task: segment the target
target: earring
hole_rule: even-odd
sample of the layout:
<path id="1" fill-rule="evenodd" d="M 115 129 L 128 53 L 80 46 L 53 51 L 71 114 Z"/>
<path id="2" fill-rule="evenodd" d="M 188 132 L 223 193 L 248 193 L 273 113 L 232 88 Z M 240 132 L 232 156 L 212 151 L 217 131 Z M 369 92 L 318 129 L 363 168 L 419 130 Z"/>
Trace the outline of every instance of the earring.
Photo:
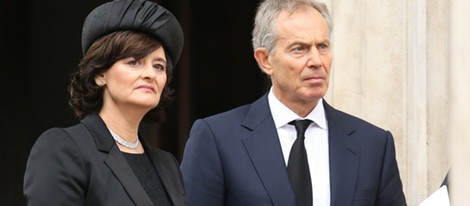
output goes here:
<path id="1" fill-rule="evenodd" d="M 101 87 L 105 85 L 105 83 L 101 81 L 96 84 Z"/>

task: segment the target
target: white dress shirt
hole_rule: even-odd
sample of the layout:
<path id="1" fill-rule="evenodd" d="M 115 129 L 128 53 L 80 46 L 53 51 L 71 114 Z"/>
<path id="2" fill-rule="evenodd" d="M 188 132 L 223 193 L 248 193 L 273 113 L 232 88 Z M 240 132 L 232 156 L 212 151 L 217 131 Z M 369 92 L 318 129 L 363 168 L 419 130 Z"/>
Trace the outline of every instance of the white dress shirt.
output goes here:
<path id="1" fill-rule="evenodd" d="M 269 106 L 277 130 L 286 166 L 287 168 L 287 165 L 291 148 L 294 142 L 297 137 L 297 133 L 294 126 L 287 123 L 297 119 L 308 119 L 313 121 L 307 129 L 305 133 L 305 144 L 309 165 L 312 184 L 313 202 L 314 206 L 330 206 L 330 200 L 329 162 L 328 131 L 328 127 L 322 100 L 321 98 L 314 110 L 304 118 L 299 116 L 279 101 L 274 95 L 271 88 L 268 97 Z"/>

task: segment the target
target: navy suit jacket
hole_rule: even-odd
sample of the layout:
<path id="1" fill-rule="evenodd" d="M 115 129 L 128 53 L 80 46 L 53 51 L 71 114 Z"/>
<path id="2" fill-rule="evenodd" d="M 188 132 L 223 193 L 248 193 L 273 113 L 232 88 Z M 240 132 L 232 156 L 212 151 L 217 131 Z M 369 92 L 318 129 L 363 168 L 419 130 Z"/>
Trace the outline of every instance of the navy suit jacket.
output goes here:
<path id="1" fill-rule="evenodd" d="M 107 127 L 97 114 L 90 114 L 77 125 L 67 128 L 54 128 L 46 131 L 37 140 L 31 151 L 28 161 L 24 179 L 24 192 L 28 205 L 48 206 L 63 205 L 91 205 L 101 206 L 105 205 L 122 206 L 136 205 L 143 206 L 150 206 L 154 205 L 122 153 L 117 146 Z M 178 162 L 172 154 L 152 147 L 141 137 L 141 142 L 153 163 L 168 194 L 173 205 L 178 206 L 186 205 L 186 198 Z"/>
<path id="2" fill-rule="evenodd" d="M 251 104 L 239 107 L 232 110 L 203 119 L 196 120 L 193 125 L 185 149 L 181 166 L 189 205 L 194 206 L 217 206 L 221 205 L 256 206 L 272 205 L 295 206 L 295 197 L 288 176 L 277 132 L 268 104 L 267 94 Z M 337 206 L 360 205 L 406 205 L 396 160 L 394 144 L 391 133 L 357 118 L 334 109 L 323 100 L 328 124 L 331 201 L 331 205 Z"/>

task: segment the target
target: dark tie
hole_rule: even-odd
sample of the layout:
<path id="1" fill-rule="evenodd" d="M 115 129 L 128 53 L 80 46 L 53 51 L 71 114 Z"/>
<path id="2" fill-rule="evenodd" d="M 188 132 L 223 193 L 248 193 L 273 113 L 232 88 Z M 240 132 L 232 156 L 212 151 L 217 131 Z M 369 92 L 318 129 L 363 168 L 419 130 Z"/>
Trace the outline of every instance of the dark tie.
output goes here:
<path id="1" fill-rule="evenodd" d="M 289 123 L 294 125 L 296 129 L 297 133 L 297 137 L 291 149 L 287 168 L 290 180 L 295 193 L 297 206 L 312 206 L 313 202 L 312 193 L 312 188 L 309 168 L 307 155 L 304 142 L 305 137 L 304 135 L 306 130 L 312 121 L 308 120 L 295 120 Z"/>

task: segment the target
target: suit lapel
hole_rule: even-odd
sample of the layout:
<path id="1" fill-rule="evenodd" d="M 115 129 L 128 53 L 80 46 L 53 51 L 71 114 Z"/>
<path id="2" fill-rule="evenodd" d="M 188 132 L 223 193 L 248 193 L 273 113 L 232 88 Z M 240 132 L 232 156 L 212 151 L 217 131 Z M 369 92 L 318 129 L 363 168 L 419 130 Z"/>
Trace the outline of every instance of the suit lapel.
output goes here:
<path id="1" fill-rule="evenodd" d="M 131 198 L 137 205 L 141 205 L 152 206 L 154 202 L 152 202 L 143 188 L 140 183 L 140 182 L 134 174 L 123 155 L 119 150 L 118 147 L 113 147 L 108 156 L 105 162 L 112 171 L 117 178 L 121 183 Z"/>
<path id="2" fill-rule="evenodd" d="M 357 179 L 361 149 L 360 145 L 357 144 L 351 136 L 355 131 L 355 129 L 350 127 L 341 117 L 341 113 L 333 108 L 324 101 L 323 100 L 328 123 L 329 139 L 329 152 L 330 174 L 331 205 L 351 205 L 352 203 L 353 195 Z"/>
<path id="3" fill-rule="evenodd" d="M 245 147 L 259 176 L 272 200 L 275 205 L 294 205 L 295 201 L 295 197 L 290 184 L 280 145 L 278 135 L 269 108 L 266 94 L 261 98 L 253 103 L 242 125 L 251 131 L 250 135 L 242 139 Z M 354 193 L 358 173 L 361 148 L 352 136 L 355 131 L 342 117 L 342 113 L 337 111 L 323 100 L 328 123 L 329 137 L 329 148 L 331 205 L 351 205 Z"/>
<path id="4" fill-rule="evenodd" d="M 120 182 L 129 195 L 132 200 L 137 204 L 135 205 L 151 206 L 154 204 L 150 199 L 141 185 L 140 182 L 134 174 L 123 154 L 120 152 L 106 126 L 99 116 L 97 114 L 93 114 L 87 116 L 82 122 L 90 131 L 95 139 L 97 145 L 97 149 L 108 154 L 107 158 L 105 159 L 105 163 Z"/>
<path id="5" fill-rule="evenodd" d="M 243 142 L 247 152 L 264 186 L 273 202 L 273 205 L 294 205 L 295 201 L 294 194 L 291 187 L 283 157 L 281 148 L 275 126 L 271 116 L 266 95 L 253 103 L 242 125 L 251 131 L 250 135 L 243 138 Z"/>
<path id="6" fill-rule="evenodd" d="M 166 189 L 169 196 L 174 206 L 184 205 L 182 197 L 183 188 L 177 187 L 183 183 L 173 181 L 171 176 L 177 176 L 178 171 L 170 170 L 171 163 L 167 159 L 162 157 L 157 150 L 149 148 L 146 142 L 142 141 L 145 146 L 145 148 L 151 159 L 158 173 L 163 185 Z"/>

